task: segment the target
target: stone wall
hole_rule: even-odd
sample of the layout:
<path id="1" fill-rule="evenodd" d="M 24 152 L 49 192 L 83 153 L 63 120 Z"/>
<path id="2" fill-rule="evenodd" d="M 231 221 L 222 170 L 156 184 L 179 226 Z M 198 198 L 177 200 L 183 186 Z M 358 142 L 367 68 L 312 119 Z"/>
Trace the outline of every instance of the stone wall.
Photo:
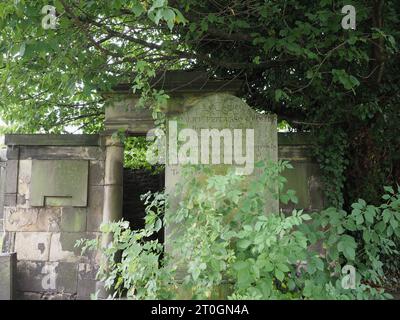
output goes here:
<path id="1" fill-rule="evenodd" d="M 324 201 L 323 186 L 321 180 L 321 173 L 318 164 L 312 156 L 312 146 L 313 142 L 310 134 L 304 133 L 278 133 L 278 158 L 281 160 L 289 160 L 294 168 L 290 170 L 286 170 L 283 175 L 286 177 L 287 181 L 286 189 L 294 189 L 299 200 L 297 205 L 292 204 L 284 205 L 280 204 L 280 208 L 289 213 L 293 208 L 302 209 L 309 212 L 314 211 L 318 211 L 324 208 Z"/>
<path id="2" fill-rule="evenodd" d="M 3 244 L 3 252 L 17 252 L 17 266 L 16 283 L 17 299 L 90 299 L 90 294 L 96 291 L 95 273 L 99 256 L 92 252 L 82 256 L 75 244 L 78 239 L 85 238 L 92 239 L 100 236 L 99 227 L 102 221 L 104 182 L 104 173 L 105 153 L 99 136 L 79 135 L 70 136 L 42 135 L 6 135 L 7 155 L 6 180 L 4 199 L 4 225 L 6 234 Z"/>
<path id="3" fill-rule="evenodd" d="M 5 186 L 6 170 L 6 149 L 2 148 L 4 149 L 0 149 L 0 254 L 2 251 L 2 240 L 4 236 L 4 190 Z"/>
<path id="4" fill-rule="evenodd" d="M 76 240 L 83 238 L 95 238 L 100 236 L 99 227 L 103 219 L 105 156 L 105 147 L 102 139 L 98 136 L 76 135 L 72 136 L 48 135 L 11 135 L 6 138 L 7 149 L 6 160 L 0 161 L 0 189 L 1 177 L 5 177 L 3 186 L 4 194 L 0 191 L 0 226 L 4 215 L 5 234 L 2 252 L 17 252 L 17 268 L 15 285 L 18 299 L 89 299 L 91 294 L 96 292 L 98 283 L 95 279 L 99 257 L 93 252 L 82 256 L 79 249 L 75 248 Z M 311 141 L 309 135 L 293 133 L 285 134 L 279 133 L 278 138 L 278 151 L 279 159 L 290 160 L 295 168 L 284 173 L 288 180 L 288 188 L 295 189 L 299 198 L 298 208 L 304 208 L 309 211 L 322 209 L 324 205 L 322 187 L 318 165 L 311 156 Z M 140 220 L 145 208 L 139 203 L 139 195 L 150 190 L 154 191 L 163 187 L 165 181 L 159 176 L 149 176 L 143 172 L 125 170 L 124 181 L 124 217 L 132 222 L 133 227 L 141 227 Z M 294 205 L 280 206 L 285 211 L 290 211 Z M 4 208 L 1 203 L 4 198 Z"/>

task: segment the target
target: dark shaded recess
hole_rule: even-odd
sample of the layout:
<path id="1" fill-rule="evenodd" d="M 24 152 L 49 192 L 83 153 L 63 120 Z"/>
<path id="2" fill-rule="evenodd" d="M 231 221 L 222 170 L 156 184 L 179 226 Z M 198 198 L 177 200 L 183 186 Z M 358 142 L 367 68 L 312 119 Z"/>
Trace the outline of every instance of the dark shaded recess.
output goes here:
<path id="1" fill-rule="evenodd" d="M 139 197 L 149 191 L 153 192 L 162 191 L 165 186 L 164 170 L 160 173 L 155 174 L 145 169 L 130 169 L 124 168 L 123 191 L 123 216 L 124 220 L 129 221 L 132 229 L 136 230 L 144 227 L 145 207 L 143 202 Z M 163 241 L 164 230 L 162 229 L 159 233 L 157 238 L 161 241 Z"/>

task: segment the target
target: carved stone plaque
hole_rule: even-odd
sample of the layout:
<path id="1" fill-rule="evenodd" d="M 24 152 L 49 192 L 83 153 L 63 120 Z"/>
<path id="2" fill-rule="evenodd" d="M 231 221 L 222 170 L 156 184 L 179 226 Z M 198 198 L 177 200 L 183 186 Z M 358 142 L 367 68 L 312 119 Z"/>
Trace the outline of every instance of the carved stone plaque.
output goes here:
<path id="1" fill-rule="evenodd" d="M 32 165 L 31 192 L 31 206 L 63 206 L 86 207 L 88 195 L 88 182 L 89 162 L 85 160 L 33 160 Z"/>

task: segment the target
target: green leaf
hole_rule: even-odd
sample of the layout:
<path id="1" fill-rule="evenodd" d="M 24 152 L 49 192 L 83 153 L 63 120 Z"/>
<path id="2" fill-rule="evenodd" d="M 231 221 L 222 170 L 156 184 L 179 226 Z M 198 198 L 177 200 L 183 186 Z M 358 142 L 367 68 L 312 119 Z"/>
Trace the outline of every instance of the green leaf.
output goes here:
<path id="1" fill-rule="evenodd" d="M 167 22 L 167 24 L 170 30 L 172 30 L 174 25 L 175 19 L 175 13 L 172 9 L 168 8 L 167 9 L 163 9 L 163 17 Z"/>
<path id="2" fill-rule="evenodd" d="M 389 193 L 393 195 L 394 194 L 394 190 L 393 187 L 389 186 L 384 186 L 384 190 Z"/>
<path id="3" fill-rule="evenodd" d="M 251 245 L 251 241 L 250 241 L 246 239 L 242 239 L 237 242 L 237 246 L 242 249 L 246 249 Z"/>
<path id="4" fill-rule="evenodd" d="M 275 276 L 278 280 L 282 282 L 285 276 L 285 275 L 281 270 L 277 269 L 275 269 Z"/>

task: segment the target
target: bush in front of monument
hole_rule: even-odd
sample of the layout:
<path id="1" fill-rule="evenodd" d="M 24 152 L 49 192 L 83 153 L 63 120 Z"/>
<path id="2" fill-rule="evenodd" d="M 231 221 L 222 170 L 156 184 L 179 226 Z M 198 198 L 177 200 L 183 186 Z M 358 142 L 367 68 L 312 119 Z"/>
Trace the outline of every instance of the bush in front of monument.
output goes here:
<path id="1" fill-rule="evenodd" d="M 293 190 L 283 191 L 286 180 L 280 173 L 292 167 L 286 160 L 274 165 L 261 162 L 256 165 L 258 173 L 254 179 L 247 180 L 231 171 L 219 173 L 207 166 L 187 166 L 183 171 L 183 177 L 176 190 L 179 199 L 178 206 L 171 212 L 165 195 L 158 193 L 144 195 L 146 210 L 146 225 L 144 229 L 132 231 L 127 222 L 123 221 L 103 225 L 101 231 L 112 236 L 108 247 L 103 247 L 95 240 L 80 242 L 84 249 L 100 248 L 104 258 L 98 276 L 111 291 L 110 298 L 147 299 L 354 299 L 386 299 L 391 297 L 381 286 L 384 276 L 381 255 L 395 253 L 394 241 L 400 237 L 400 191 L 386 186 L 382 206 L 370 206 L 361 199 L 352 205 L 353 210 L 349 213 L 335 208 L 308 214 L 296 209 L 290 214 L 266 211 L 268 198 L 265 193 L 271 193 L 283 203 L 298 201 Z M 151 235 L 160 231 L 165 224 L 170 227 L 164 244 L 151 239 Z"/>

